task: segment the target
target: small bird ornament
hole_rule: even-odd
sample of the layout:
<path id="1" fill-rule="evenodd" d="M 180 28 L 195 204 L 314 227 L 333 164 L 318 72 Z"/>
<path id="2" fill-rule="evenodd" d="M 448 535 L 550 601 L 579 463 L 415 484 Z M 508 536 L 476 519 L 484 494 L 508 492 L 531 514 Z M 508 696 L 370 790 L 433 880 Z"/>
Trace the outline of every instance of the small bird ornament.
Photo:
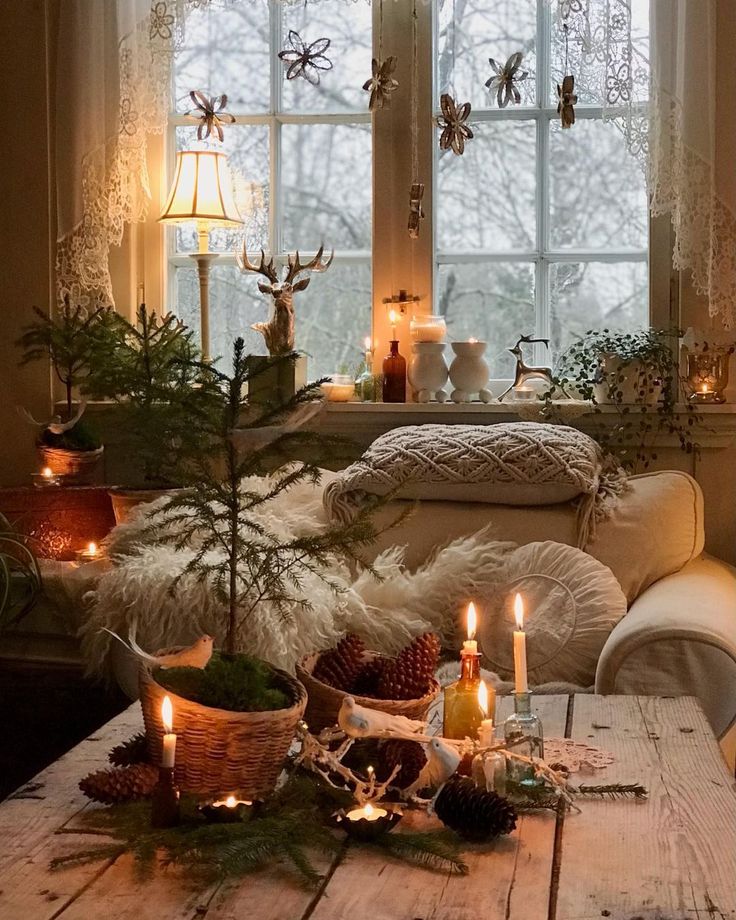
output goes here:
<path id="1" fill-rule="evenodd" d="M 190 646 L 173 653 L 156 656 L 149 654 L 138 645 L 135 638 L 135 626 L 130 630 L 128 643 L 116 633 L 105 627 L 101 628 L 115 638 L 126 648 L 143 661 L 154 667 L 168 668 L 183 667 L 191 667 L 204 669 L 211 659 L 213 651 L 213 638 L 208 635 L 204 635 L 199 638 Z"/>
<path id="2" fill-rule="evenodd" d="M 410 795 L 414 794 L 420 790 L 427 788 L 438 790 L 455 772 L 460 764 L 461 756 L 457 748 L 444 742 L 439 738 L 433 738 L 427 746 L 427 761 L 417 778 L 406 791 Z"/>
<path id="3" fill-rule="evenodd" d="M 364 707 L 357 703 L 353 697 L 345 696 L 338 714 L 338 726 L 349 738 L 390 737 L 395 733 L 402 735 L 422 733 L 426 727 L 426 723 L 398 715 L 393 715 Z"/>

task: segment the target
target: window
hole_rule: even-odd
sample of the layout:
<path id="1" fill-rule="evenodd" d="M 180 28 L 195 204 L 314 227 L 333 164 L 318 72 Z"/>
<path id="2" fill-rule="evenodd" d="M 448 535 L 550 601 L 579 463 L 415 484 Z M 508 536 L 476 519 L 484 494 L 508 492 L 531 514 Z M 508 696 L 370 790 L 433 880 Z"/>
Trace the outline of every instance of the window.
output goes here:
<path id="1" fill-rule="evenodd" d="M 492 377 L 510 377 L 514 360 L 506 351 L 519 334 L 531 332 L 550 340 L 550 353 L 538 345 L 536 359 L 543 363 L 556 358 L 577 334 L 596 327 L 640 328 L 649 322 L 647 197 L 643 172 L 626 148 L 625 137 L 617 125 L 603 118 L 601 109 L 586 104 L 586 72 L 576 74 L 576 124 L 563 131 L 558 115 L 555 84 L 563 81 L 565 56 L 564 32 L 556 15 L 557 4 L 538 0 L 439 0 L 436 6 L 436 98 L 448 91 L 460 102 L 471 100 L 474 135 L 461 158 L 448 151 L 436 151 L 435 234 L 435 299 L 447 319 L 449 338 L 485 338 Z M 483 83 L 492 75 L 488 57 L 504 62 L 514 51 L 524 51 L 522 69 L 529 75 L 518 84 L 522 104 L 500 108 Z M 648 0 L 633 0 L 633 30 L 640 50 L 648 35 Z"/>
<path id="2" fill-rule="evenodd" d="M 271 302 L 257 291 L 256 277 L 239 272 L 234 252 L 246 241 L 249 253 L 264 248 L 283 264 L 287 251 L 313 253 L 322 240 L 336 251 L 334 265 L 297 296 L 297 347 L 310 354 L 310 377 L 358 365 L 364 337 L 382 326 L 371 319 L 371 307 L 390 293 L 377 256 L 372 274 L 371 239 L 391 241 L 391 285 L 412 286 L 400 272 L 402 259 L 432 293 L 433 309 L 446 315 L 450 340 L 472 337 L 487 339 L 492 378 L 510 377 L 513 361 L 506 351 L 519 334 L 533 332 L 552 341 L 549 353 L 540 345 L 534 358 L 542 364 L 553 360 L 575 335 L 593 327 L 637 328 L 649 323 L 649 229 L 644 175 L 627 149 L 623 133 L 592 101 L 584 57 L 576 57 L 576 125 L 564 132 L 559 123 L 555 85 L 564 76 L 565 46 L 555 0 L 418 0 L 420 81 L 419 120 L 426 165 L 431 151 L 433 175 L 422 236 L 427 241 L 407 258 L 395 235 L 404 231 L 409 200 L 398 200 L 397 181 L 382 164 L 407 159 L 409 67 L 413 52 L 411 28 L 395 28 L 396 21 L 407 23 L 407 11 L 384 0 L 385 27 L 395 26 L 383 54 L 396 53 L 404 70 L 391 115 L 372 139 L 366 94 L 360 87 L 370 73 L 373 13 L 369 3 L 328 0 L 297 6 L 253 0 L 198 10 L 187 19 L 187 39 L 176 60 L 175 108 L 185 111 L 190 88 L 227 94 L 237 123 L 226 130 L 225 147 L 235 171 L 245 222 L 244 231 L 211 233 L 211 249 L 223 253 L 212 269 L 211 297 L 212 353 L 227 355 L 235 335 L 245 335 L 249 348 L 263 352 L 262 338 L 249 327 L 267 316 Z M 196 249 L 194 228 L 167 231 L 168 305 L 197 329 L 199 298 L 196 271 L 187 253 Z M 278 55 L 292 29 L 308 42 L 329 36 L 331 68 L 315 87 L 302 79 L 288 80 Z M 438 131 L 428 128 L 443 91 L 474 105 L 470 121 L 475 134 L 462 157 L 438 150 Z M 499 109 L 484 83 L 491 74 L 488 57 L 504 62 L 517 49 L 524 52 L 521 104 Z M 630 0 L 639 68 L 648 57 L 648 0 Z M 185 117 L 171 115 L 168 154 L 195 141 L 195 129 Z M 390 226 L 372 226 L 372 218 L 387 224 L 387 199 L 396 213 Z M 597 54 L 593 33 L 590 57 Z"/>

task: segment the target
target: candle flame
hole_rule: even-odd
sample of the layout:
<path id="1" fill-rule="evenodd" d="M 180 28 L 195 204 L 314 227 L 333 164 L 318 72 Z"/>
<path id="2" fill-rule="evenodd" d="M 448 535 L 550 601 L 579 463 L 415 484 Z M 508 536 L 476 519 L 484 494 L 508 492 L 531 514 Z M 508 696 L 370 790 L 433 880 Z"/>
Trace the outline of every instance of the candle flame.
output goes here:
<path id="1" fill-rule="evenodd" d="M 372 349 L 372 340 L 370 336 L 369 336 L 365 338 L 364 342 L 365 350 L 367 351 L 371 351 Z"/>
<path id="2" fill-rule="evenodd" d="M 47 466 L 42 469 L 41 473 L 44 478 L 49 479 L 53 477 L 53 472 L 50 467 Z"/>
<path id="3" fill-rule="evenodd" d="M 520 593 L 516 593 L 514 600 L 514 615 L 518 629 L 523 631 L 524 619 L 524 604 Z"/>
<path id="4" fill-rule="evenodd" d="M 367 817 L 371 816 L 373 813 L 373 807 L 370 803 L 366 803 L 364 807 L 365 815 Z"/>
<path id="5" fill-rule="evenodd" d="M 477 338 L 473 337 L 470 337 L 468 341 L 469 343 L 474 344 L 478 342 Z"/>
<path id="6" fill-rule="evenodd" d="M 230 808 L 234 808 L 237 804 L 237 800 L 234 795 L 230 795 L 226 797 L 225 803 L 226 807 Z"/>
<path id="7" fill-rule="evenodd" d="M 161 709 L 162 721 L 166 733 L 172 733 L 173 727 L 173 707 L 170 699 L 168 695 L 166 695 L 163 700 Z"/>
<path id="8" fill-rule="evenodd" d="M 367 772 L 370 778 L 371 777 L 372 777 L 375 772 L 374 767 L 370 764 L 367 768 Z"/>
<path id="9" fill-rule="evenodd" d="M 480 681 L 478 688 L 478 702 L 484 718 L 487 718 L 488 714 L 488 709 L 489 703 L 487 687 L 485 681 Z"/>
<path id="10" fill-rule="evenodd" d="M 477 616 L 475 607 L 473 602 L 470 602 L 467 610 L 467 638 L 472 641 L 475 637 L 477 625 Z"/>
<path id="11" fill-rule="evenodd" d="M 389 320 L 391 325 L 395 325 L 397 322 L 398 317 L 396 311 L 392 309 L 392 310 L 389 311 Z"/>
<path id="12" fill-rule="evenodd" d="M 706 393 L 708 392 L 708 388 L 706 383 L 703 383 L 701 387 L 701 391 L 702 393 Z"/>
<path id="13" fill-rule="evenodd" d="M 97 555 L 97 545 L 94 541 L 90 541 L 87 546 L 87 553 L 90 555 Z"/>

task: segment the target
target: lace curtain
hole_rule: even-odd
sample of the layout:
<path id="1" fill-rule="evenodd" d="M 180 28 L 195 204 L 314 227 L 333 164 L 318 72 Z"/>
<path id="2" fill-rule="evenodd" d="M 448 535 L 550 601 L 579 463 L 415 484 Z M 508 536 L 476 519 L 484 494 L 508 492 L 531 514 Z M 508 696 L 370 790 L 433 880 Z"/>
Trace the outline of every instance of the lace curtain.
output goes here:
<path id="1" fill-rule="evenodd" d="M 649 178 L 652 213 L 670 213 L 675 233 L 674 267 L 691 271 L 695 288 L 708 298 L 710 312 L 728 326 L 734 325 L 736 297 L 736 128 L 736 86 L 719 91 L 716 84 L 717 34 L 736 35 L 734 0 L 651 0 L 651 69 L 646 38 L 650 24 L 640 18 L 647 5 L 639 0 L 547 0 L 553 13 L 552 74 L 560 81 L 565 72 L 575 74 L 580 104 L 596 105 L 624 131 L 630 151 L 639 159 Z M 183 38 L 188 12 L 214 3 L 263 2 L 258 0 L 67 0 L 61 4 L 57 86 L 58 292 L 80 302 L 93 297 L 113 302 L 108 261 L 109 246 L 121 244 L 125 224 L 144 219 L 149 198 L 146 159 L 146 136 L 163 132 L 167 121 L 174 51 Z M 718 76 L 722 84 L 734 68 L 724 48 Z M 302 3 L 306 0 L 278 0 L 285 3 Z"/>

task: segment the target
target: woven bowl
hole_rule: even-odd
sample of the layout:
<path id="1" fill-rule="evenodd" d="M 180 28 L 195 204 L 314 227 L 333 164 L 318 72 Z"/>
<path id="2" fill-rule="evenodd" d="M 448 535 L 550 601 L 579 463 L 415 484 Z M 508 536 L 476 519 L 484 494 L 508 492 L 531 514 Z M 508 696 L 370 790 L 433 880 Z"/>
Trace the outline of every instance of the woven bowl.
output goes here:
<path id="1" fill-rule="evenodd" d="M 88 484 L 93 481 L 96 469 L 104 453 L 104 446 L 94 450 L 84 451 L 75 451 L 41 445 L 36 445 L 42 467 L 49 467 L 55 475 L 66 477 L 66 482 L 78 484 Z"/>
<path id="2" fill-rule="evenodd" d="M 421 698 L 414 700 L 388 700 L 351 694 L 337 689 L 314 678 L 312 672 L 319 658 L 319 653 L 315 653 L 304 658 L 296 668 L 297 677 L 307 690 L 308 700 L 304 718 L 312 733 L 317 733 L 323 729 L 336 724 L 338 712 L 346 695 L 352 695 L 358 704 L 379 711 L 394 715 L 402 715 L 412 719 L 424 720 L 431 706 L 441 689 L 437 681 L 433 680 L 431 690 Z M 374 652 L 366 652 L 364 658 L 366 662 L 380 656 Z"/>
<path id="3" fill-rule="evenodd" d="M 153 763 L 160 763 L 164 733 L 161 717 L 161 707 L 164 696 L 168 695 L 172 701 L 174 717 L 173 729 L 177 736 L 175 778 L 180 790 L 202 795 L 207 794 L 237 793 L 248 800 L 264 798 L 273 791 L 307 702 L 307 694 L 302 684 L 284 671 L 273 669 L 294 702 L 288 709 L 259 712 L 233 712 L 204 706 L 168 691 L 156 682 L 147 666 L 141 665 L 139 674 L 141 703 L 149 753 Z M 176 650 L 168 649 L 157 654 L 164 654 Z"/>

